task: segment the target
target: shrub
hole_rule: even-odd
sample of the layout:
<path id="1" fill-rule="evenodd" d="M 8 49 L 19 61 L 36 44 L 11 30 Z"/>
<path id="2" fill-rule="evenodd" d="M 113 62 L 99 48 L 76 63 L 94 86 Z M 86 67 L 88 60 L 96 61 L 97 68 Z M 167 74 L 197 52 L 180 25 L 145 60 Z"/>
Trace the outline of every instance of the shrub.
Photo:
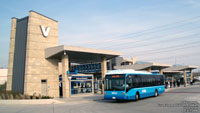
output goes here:
<path id="1" fill-rule="evenodd" d="M 33 95 L 24 95 L 18 92 L 14 91 L 0 91 L 0 99 L 52 99 L 52 97 L 48 96 L 41 96 L 39 93 L 38 97 L 35 92 Z"/>
<path id="2" fill-rule="evenodd" d="M 53 99 L 53 97 L 47 96 L 42 96 L 42 99 Z"/>

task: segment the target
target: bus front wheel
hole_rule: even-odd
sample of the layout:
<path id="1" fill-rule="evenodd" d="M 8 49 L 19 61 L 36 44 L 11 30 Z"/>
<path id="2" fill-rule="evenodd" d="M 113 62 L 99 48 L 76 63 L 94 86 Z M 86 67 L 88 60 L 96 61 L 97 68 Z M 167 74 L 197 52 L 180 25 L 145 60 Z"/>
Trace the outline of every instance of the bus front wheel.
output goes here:
<path id="1" fill-rule="evenodd" d="M 138 101 L 140 97 L 138 91 L 135 96 L 135 100 Z"/>

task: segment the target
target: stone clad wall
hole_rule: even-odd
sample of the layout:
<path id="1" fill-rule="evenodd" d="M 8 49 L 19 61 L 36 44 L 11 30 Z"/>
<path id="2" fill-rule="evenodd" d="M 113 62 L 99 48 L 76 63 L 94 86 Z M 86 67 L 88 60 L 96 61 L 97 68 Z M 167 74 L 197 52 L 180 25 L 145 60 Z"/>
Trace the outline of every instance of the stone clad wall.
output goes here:
<path id="1" fill-rule="evenodd" d="M 54 59 L 45 59 L 45 49 L 49 47 L 57 46 L 58 44 L 58 22 L 48 18 L 44 16 L 33 11 L 30 11 L 29 15 L 28 26 L 27 42 L 26 53 L 25 75 L 24 88 L 24 92 L 25 94 L 29 94 L 31 95 L 35 93 L 37 94 L 41 94 L 41 80 L 46 78 L 48 87 L 47 94 L 50 96 L 54 97 L 58 97 L 59 95 L 59 82 L 58 75 L 59 77 L 58 68 L 58 60 Z M 42 31 L 39 25 L 43 25 L 46 29 L 46 27 L 50 27 L 49 35 L 45 38 L 42 33 Z"/>
<path id="2" fill-rule="evenodd" d="M 12 18 L 11 29 L 10 40 L 9 53 L 8 68 L 8 74 L 7 83 L 6 90 L 12 90 L 12 82 L 13 70 L 13 66 L 14 54 L 15 40 L 16 27 L 17 19 L 16 18 Z"/>

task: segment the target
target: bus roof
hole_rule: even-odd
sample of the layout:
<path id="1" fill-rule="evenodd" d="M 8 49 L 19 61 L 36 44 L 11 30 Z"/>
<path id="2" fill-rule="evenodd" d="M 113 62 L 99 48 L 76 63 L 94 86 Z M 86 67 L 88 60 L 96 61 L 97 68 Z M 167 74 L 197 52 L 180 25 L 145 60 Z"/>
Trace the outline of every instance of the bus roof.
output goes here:
<path id="1" fill-rule="evenodd" d="M 153 73 L 142 71 L 136 71 L 132 69 L 121 69 L 117 70 L 112 70 L 107 72 L 106 75 L 117 74 L 151 74 Z"/>

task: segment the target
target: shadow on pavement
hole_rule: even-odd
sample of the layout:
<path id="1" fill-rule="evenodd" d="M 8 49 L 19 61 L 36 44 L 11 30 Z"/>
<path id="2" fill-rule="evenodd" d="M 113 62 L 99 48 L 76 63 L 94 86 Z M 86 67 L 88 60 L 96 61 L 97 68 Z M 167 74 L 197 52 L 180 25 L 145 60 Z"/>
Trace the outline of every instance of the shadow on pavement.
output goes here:
<path id="1" fill-rule="evenodd" d="M 102 97 L 104 96 L 98 96 L 97 98 L 94 96 L 90 97 L 84 97 L 84 99 L 85 99 L 97 102 L 102 103 L 116 103 L 120 104 L 123 103 L 121 104 L 126 103 L 133 103 L 147 100 L 148 99 L 159 98 L 157 97 L 151 97 L 143 98 L 137 101 L 133 100 L 107 100 Z M 164 94 L 160 95 L 159 96 L 159 97 L 163 95 Z"/>

